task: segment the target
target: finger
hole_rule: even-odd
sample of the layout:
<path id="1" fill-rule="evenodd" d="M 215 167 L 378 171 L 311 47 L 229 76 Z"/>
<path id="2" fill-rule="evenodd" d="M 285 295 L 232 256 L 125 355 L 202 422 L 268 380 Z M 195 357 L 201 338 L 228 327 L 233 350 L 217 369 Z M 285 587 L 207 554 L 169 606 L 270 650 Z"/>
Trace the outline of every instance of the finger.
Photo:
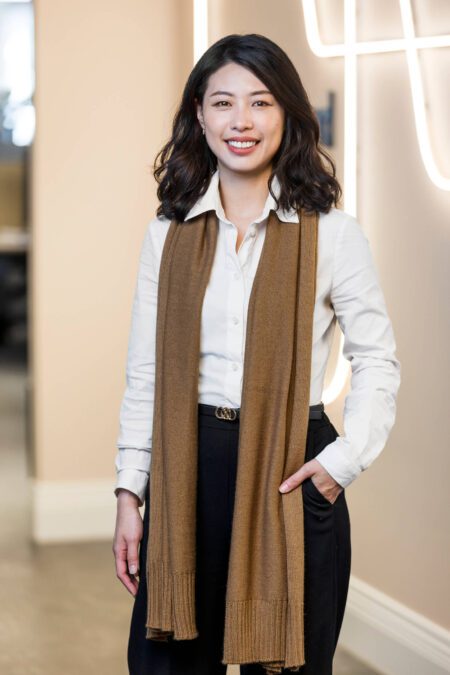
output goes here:
<path id="1" fill-rule="evenodd" d="M 136 595 L 139 583 L 137 579 L 129 574 L 128 569 L 126 563 L 118 569 L 117 576 L 118 578 L 129 592 L 134 596 Z"/>
<path id="2" fill-rule="evenodd" d="M 297 487 L 301 484 L 306 477 L 305 473 L 299 471 L 292 475 L 282 483 L 278 490 L 283 493 L 288 492 Z"/>
<path id="3" fill-rule="evenodd" d="M 137 542 L 130 540 L 127 553 L 128 569 L 130 574 L 134 575 L 139 574 L 139 562 L 138 547 Z"/>
<path id="4" fill-rule="evenodd" d="M 121 549 L 118 551 L 116 551 L 115 561 L 116 567 L 116 575 L 117 577 L 131 594 L 134 596 L 136 595 L 139 583 L 134 576 L 130 575 L 128 568 L 127 555 L 126 549 Z"/>
<path id="5" fill-rule="evenodd" d="M 279 490 L 284 493 L 288 492 L 297 487 L 307 478 L 308 478 L 317 470 L 314 464 L 314 460 L 310 460 L 302 465 L 298 471 L 293 474 L 288 478 L 280 485 Z"/>

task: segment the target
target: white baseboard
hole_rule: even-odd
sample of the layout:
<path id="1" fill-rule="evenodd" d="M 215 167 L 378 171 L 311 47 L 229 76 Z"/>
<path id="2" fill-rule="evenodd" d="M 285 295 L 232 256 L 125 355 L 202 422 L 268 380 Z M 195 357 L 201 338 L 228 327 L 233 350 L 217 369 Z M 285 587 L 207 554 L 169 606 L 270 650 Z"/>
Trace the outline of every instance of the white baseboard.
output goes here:
<path id="1" fill-rule="evenodd" d="M 345 615 L 338 644 L 383 675 L 450 675 L 450 632 L 352 575 L 350 583 Z M 116 514 L 116 500 L 113 481 L 75 481 L 71 482 L 33 481 L 33 539 L 38 544 L 65 542 L 113 540 Z"/>
<path id="2" fill-rule="evenodd" d="M 352 575 L 350 583 L 345 615 L 339 640 L 339 645 L 383 675 L 448 675 L 450 671 L 450 632 L 356 577 Z"/>

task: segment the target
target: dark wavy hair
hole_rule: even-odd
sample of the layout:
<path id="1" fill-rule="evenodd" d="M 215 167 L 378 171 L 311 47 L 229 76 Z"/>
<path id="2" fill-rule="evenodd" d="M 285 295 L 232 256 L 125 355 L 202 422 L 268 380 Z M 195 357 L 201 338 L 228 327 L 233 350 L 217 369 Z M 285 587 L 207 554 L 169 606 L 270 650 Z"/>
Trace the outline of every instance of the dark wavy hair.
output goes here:
<path id="1" fill-rule="evenodd" d="M 207 189 L 212 175 L 217 167 L 217 159 L 208 146 L 197 117 L 196 102 L 202 104 L 209 77 L 222 66 L 234 62 L 253 72 L 266 86 L 285 111 L 285 124 L 281 145 L 272 160 L 272 172 L 267 182 L 272 196 L 276 198 L 269 186 L 275 172 L 280 182 L 280 193 L 276 208 L 328 212 L 333 204 L 338 205 L 342 192 L 336 177 L 336 168 L 332 159 L 320 144 L 318 119 L 311 105 L 298 73 L 288 56 L 278 45 L 263 35 L 255 34 L 230 34 L 215 42 L 200 58 L 188 77 L 179 106 L 173 118 L 172 136 L 156 156 L 153 167 L 153 174 L 158 184 L 157 195 L 160 202 L 156 215 L 183 222 L 187 213 Z"/>

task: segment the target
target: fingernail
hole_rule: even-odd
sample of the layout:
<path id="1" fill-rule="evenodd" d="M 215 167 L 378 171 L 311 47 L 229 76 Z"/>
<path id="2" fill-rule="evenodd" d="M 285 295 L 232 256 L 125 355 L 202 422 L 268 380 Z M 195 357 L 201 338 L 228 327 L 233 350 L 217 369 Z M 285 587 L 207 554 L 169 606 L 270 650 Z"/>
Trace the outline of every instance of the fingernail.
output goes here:
<path id="1" fill-rule="evenodd" d="M 288 491 L 289 487 L 289 485 L 288 484 L 284 484 L 279 488 L 280 492 L 284 492 Z"/>
<path id="2" fill-rule="evenodd" d="M 137 570 L 136 566 L 135 565 L 131 565 L 129 569 L 131 574 L 135 574 Z"/>

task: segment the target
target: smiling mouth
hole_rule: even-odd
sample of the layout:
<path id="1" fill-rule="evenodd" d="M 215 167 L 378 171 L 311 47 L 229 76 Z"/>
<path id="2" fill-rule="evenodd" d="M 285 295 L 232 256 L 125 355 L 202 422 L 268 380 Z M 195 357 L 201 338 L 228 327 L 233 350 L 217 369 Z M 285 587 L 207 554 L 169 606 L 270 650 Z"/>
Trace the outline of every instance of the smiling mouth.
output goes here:
<path id="1" fill-rule="evenodd" d="M 247 141 L 225 141 L 225 142 L 233 147 L 242 148 L 247 148 L 255 146 L 260 141 L 251 141 L 253 142 Z"/>

